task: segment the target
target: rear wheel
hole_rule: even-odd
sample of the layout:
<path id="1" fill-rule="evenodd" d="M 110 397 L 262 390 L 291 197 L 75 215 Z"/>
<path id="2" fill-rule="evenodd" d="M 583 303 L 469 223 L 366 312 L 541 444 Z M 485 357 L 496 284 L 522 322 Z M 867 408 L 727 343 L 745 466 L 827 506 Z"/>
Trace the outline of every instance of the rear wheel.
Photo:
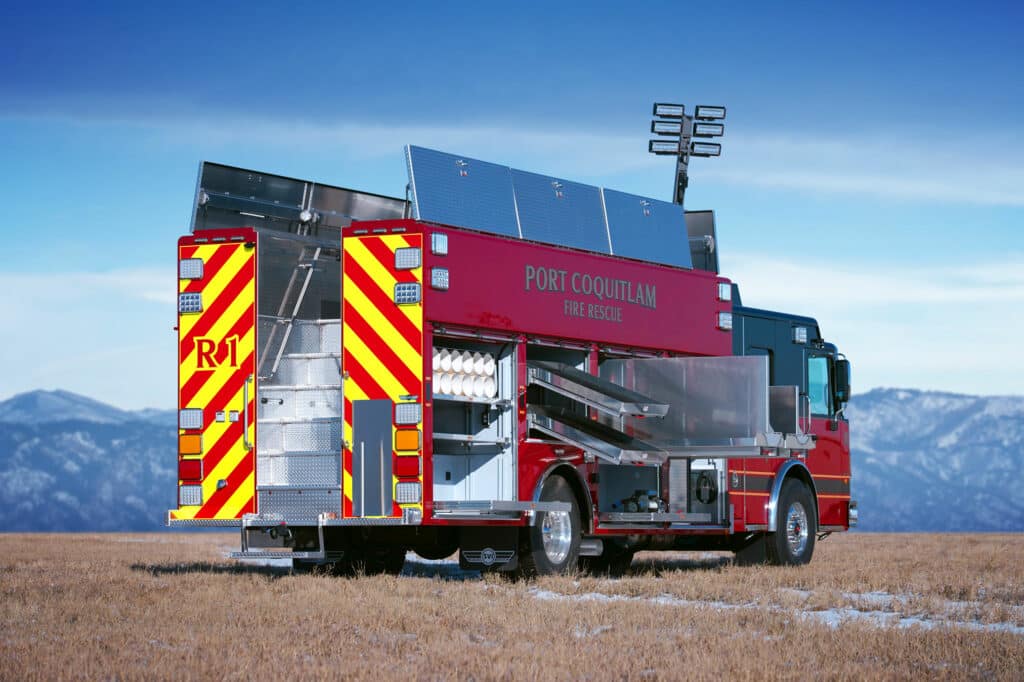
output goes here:
<path id="1" fill-rule="evenodd" d="M 569 511 L 540 512 L 534 525 L 525 529 L 525 540 L 521 545 L 519 569 L 522 574 L 528 576 L 559 574 L 566 573 L 577 566 L 581 537 L 580 513 L 577 501 L 568 483 L 560 476 L 552 475 L 543 483 L 540 498 L 540 502 L 564 502 L 570 505 Z"/>
<path id="2" fill-rule="evenodd" d="M 776 511 L 776 532 L 767 536 L 766 541 L 767 557 L 770 563 L 778 565 L 802 565 L 809 562 L 813 554 L 817 531 L 816 508 L 808 487 L 800 480 L 792 478 L 783 483 Z"/>

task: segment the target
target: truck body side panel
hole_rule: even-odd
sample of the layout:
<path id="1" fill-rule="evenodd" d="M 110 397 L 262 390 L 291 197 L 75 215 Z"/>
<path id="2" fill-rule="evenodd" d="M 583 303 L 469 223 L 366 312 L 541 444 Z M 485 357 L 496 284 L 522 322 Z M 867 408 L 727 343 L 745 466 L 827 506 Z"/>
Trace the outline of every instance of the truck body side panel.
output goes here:
<path id="1" fill-rule="evenodd" d="M 448 235 L 448 255 L 427 257 L 427 264 L 447 268 L 451 287 L 445 292 L 429 292 L 429 320 L 453 325 L 624 348 L 643 348 L 691 355 L 729 355 L 732 347 L 732 335 L 717 328 L 717 313 L 731 311 L 731 303 L 717 299 L 717 284 L 726 280 L 704 271 L 687 270 L 519 240 L 439 227 L 428 229 Z"/>

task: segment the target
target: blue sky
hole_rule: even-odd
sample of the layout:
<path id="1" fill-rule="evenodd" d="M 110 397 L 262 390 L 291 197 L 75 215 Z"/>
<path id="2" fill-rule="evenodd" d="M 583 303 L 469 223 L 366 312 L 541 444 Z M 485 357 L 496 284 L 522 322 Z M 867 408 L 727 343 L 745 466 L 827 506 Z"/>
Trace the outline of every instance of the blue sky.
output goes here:
<path id="1" fill-rule="evenodd" d="M 1024 327 L 1024 50 L 1018 45 L 1024 10 L 1011 3 L 782 4 L 710 3 L 328 3 L 282 10 L 280 4 L 124 3 L 9 8 L 0 32 L 0 228 L 0 343 L 7 352 L 0 399 L 33 388 L 67 388 L 128 408 L 174 406 L 174 242 L 187 227 L 198 161 L 205 159 L 392 195 L 404 191 L 403 144 L 413 143 L 665 199 L 670 198 L 672 163 L 646 154 L 651 101 L 722 104 L 729 108 L 722 158 L 693 161 L 686 207 L 717 210 L 723 272 L 741 283 L 745 303 L 813 315 L 854 362 L 856 387 L 901 386 L 984 394 L 1024 392 L 1024 363 L 1019 356 Z"/>

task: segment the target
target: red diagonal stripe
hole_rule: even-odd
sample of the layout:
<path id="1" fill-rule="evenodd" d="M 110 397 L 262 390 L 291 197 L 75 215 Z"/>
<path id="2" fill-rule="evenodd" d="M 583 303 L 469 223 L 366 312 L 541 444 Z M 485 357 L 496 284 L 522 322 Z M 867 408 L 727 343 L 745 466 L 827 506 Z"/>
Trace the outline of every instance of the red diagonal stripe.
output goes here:
<path id="1" fill-rule="evenodd" d="M 348 351 L 343 351 L 344 370 L 349 373 L 350 378 L 362 391 L 366 395 L 367 399 L 388 399 L 389 397 L 376 381 L 366 370 L 363 366 L 356 362 Z"/>
<path id="2" fill-rule="evenodd" d="M 236 445 L 241 438 L 242 434 L 242 426 L 241 422 L 236 422 L 230 424 L 221 436 L 209 449 L 203 459 L 204 472 L 208 475 L 231 449 Z"/>
<path id="3" fill-rule="evenodd" d="M 399 309 L 392 298 L 393 292 L 386 294 L 381 290 L 379 286 L 352 257 L 346 257 L 345 262 L 345 273 L 356 287 L 366 296 L 369 301 L 413 348 L 418 348 L 420 344 L 420 332 L 416 327 Z"/>
<path id="4" fill-rule="evenodd" d="M 225 480 L 227 484 L 222 488 L 218 489 L 204 504 L 197 517 L 208 518 L 215 518 L 220 511 L 230 498 L 239 488 L 253 470 L 253 453 L 247 453 Z"/>
<path id="5" fill-rule="evenodd" d="M 217 248 L 208 261 L 204 262 L 202 279 L 190 281 L 185 290 L 187 292 L 196 292 L 201 291 L 204 285 L 212 280 L 212 279 L 230 257 L 235 250 L 231 248 Z M 186 258 L 183 254 L 182 261 Z"/>
<path id="6" fill-rule="evenodd" d="M 180 391 L 180 404 L 183 408 L 188 407 L 191 400 L 202 388 L 215 372 L 215 369 L 206 369 L 200 370 L 196 369 Z"/>
<path id="7" fill-rule="evenodd" d="M 197 369 L 181 391 L 181 405 L 187 405 L 202 388 L 212 375 L 209 371 Z M 237 336 L 241 339 L 254 325 L 255 301 L 247 310 L 243 312 L 239 319 L 226 334 L 225 339 Z M 226 344 L 218 348 L 215 357 L 219 363 L 226 360 L 229 349 Z M 243 363 L 239 368 L 244 370 L 247 366 Z M 249 367 L 250 374 L 254 368 Z"/>
<path id="8" fill-rule="evenodd" d="M 181 246 L 179 252 L 179 259 L 185 259 L 193 257 L 194 254 L 199 247 L 196 245 L 187 245 L 185 246 Z"/>
<path id="9" fill-rule="evenodd" d="M 388 272 L 393 277 L 400 282 L 416 282 L 417 280 L 411 270 L 397 270 L 395 267 L 395 258 L 394 251 L 388 247 L 380 237 L 364 237 L 360 241 L 376 259 Z"/>
<path id="10" fill-rule="evenodd" d="M 394 351 L 386 341 L 382 338 L 376 332 L 347 301 L 344 308 L 345 322 L 351 332 L 359 338 L 374 356 L 402 387 L 407 394 L 419 394 L 419 378 Z"/>
<path id="11" fill-rule="evenodd" d="M 343 402 L 344 405 L 343 412 L 344 421 L 351 426 L 352 423 L 352 405 L 351 401 L 346 397 Z"/>
<path id="12" fill-rule="evenodd" d="M 205 335 L 216 323 L 246 285 L 252 281 L 252 259 L 246 261 L 227 286 L 213 301 L 203 301 L 205 309 L 200 318 L 180 343 L 179 356 L 183 362 L 194 349 L 194 339 Z"/>
<path id="13" fill-rule="evenodd" d="M 407 234 L 402 236 L 407 245 L 411 247 L 420 247 L 421 241 L 421 235 L 417 234 Z"/>

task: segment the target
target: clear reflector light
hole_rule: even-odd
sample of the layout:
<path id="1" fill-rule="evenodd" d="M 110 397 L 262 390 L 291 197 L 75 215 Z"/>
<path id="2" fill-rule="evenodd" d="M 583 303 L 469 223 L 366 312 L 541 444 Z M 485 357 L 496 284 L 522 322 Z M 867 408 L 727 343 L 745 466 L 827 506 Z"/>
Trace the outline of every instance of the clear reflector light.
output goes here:
<path id="1" fill-rule="evenodd" d="M 718 300 L 723 301 L 731 301 L 731 286 L 729 283 L 721 282 L 718 285 Z"/>
<path id="2" fill-rule="evenodd" d="M 197 506 L 201 505 L 203 501 L 202 486 L 198 485 L 184 485 L 179 487 L 179 506 Z"/>
<path id="3" fill-rule="evenodd" d="M 679 154 L 679 145 L 678 141 L 660 140 L 649 140 L 649 152 L 656 154 Z"/>
<path id="4" fill-rule="evenodd" d="M 418 403 L 399 403 L 395 405 L 395 423 L 399 425 L 413 425 L 418 424 L 421 420 L 421 405 Z"/>
<path id="5" fill-rule="evenodd" d="M 691 143 L 691 153 L 695 156 L 707 157 L 720 156 L 721 150 L 721 145 L 716 143 L 707 143 L 695 141 Z"/>
<path id="6" fill-rule="evenodd" d="M 182 259 L 179 263 L 179 279 L 195 280 L 202 279 L 203 275 L 203 260 L 199 258 Z"/>
<path id="7" fill-rule="evenodd" d="M 202 302 L 201 293 L 180 293 L 178 301 L 178 309 L 179 313 L 191 313 L 202 312 L 203 308 Z"/>
<path id="8" fill-rule="evenodd" d="M 684 114 L 685 108 L 683 104 L 655 103 L 653 107 L 653 115 L 656 116 L 668 118 L 682 118 Z"/>
<path id="9" fill-rule="evenodd" d="M 449 290 L 449 272 L 447 268 L 441 268 L 435 267 L 431 269 L 431 287 L 440 290 Z"/>
<path id="10" fill-rule="evenodd" d="M 726 116 L 726 108 L 722 106 L 697 105 L 694 116 L 698 119 L 724 119 Z"/>
<path id="11" fill-rule="evenodd" d="M 419 482 L 400 482 L 396 484 L 395 499 L 396 503 L 419 503 L 421 495 L 421 487 Z"/>
<path id="12" fill-rule="evenodd" d="M 733 329 L 733 318 L 731 312 L 719 312 L 717 325 L 718 329 L 728 331 Z"/>
<path id="13" fill-rule="evenodd" d="M 396 283 L 394 286 L 394 302 L 400 305 L 418 303 L 421 299 L 421 289 L 419 283 Z"/>
<path id="14" fill-rule="evenodd" d="M 717 123 L 695 122 L 693 130 L 693 135 L 699 137 L 716 137 L 724 135 L 724 125 Z"/>
<path id="15" fill-rule="evenodd" d="M 808 331 L 806 327 L 794 327 L 793 330 L 793 343 L 803 344 L 807 343 L 808 335 Z"/>
<path id="16" fill-rule="evenodd" d="M 678 135 L 681 133 L 681 121 L 662 121 L 656 120 L 651 123 L 651 133 L 670 135 L 668 134 Z"/>
<path id="17" fill-rule="evenodd" d="M 405 270 L 414 269 L 420 267 L 421 261 L 421 249 L 414 247 L 405 247 L 396 249 L 395 254 L 395 268 L 398 270 Z"/>
<path id="18" fill-rule="evenodd" d="M 179 428 L 184 429 L 201 429 L 203 426 L 203 410 L 198 408 L 188 408 L 180 410 L 179 416 Z"/>
<path id="19" fill-rule="evenodd" d="M 431 233 L 431 253 L 434 255 L 448 255 L 448 235 L 441 233 Z"/>

